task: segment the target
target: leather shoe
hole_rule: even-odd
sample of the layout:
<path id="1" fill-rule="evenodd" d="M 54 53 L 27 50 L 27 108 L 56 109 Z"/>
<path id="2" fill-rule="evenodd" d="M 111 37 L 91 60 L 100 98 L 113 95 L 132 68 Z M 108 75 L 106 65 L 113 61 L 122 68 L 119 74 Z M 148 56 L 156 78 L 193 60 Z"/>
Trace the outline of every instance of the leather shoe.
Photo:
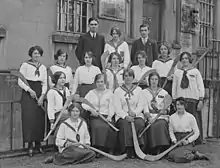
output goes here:
<path id="1" fill-rule="evenodd" d="M 45 153 L 43 149 L 41 148 L 42 147 L 38 148 L 39 153 L 44 154 Z"/>
<path id="2" fill-rule="evenodd" d="M 46 158 L 43 163 L 46 164 L 52 163 L 53 161 L 53 156 L 50 156 Z"/>

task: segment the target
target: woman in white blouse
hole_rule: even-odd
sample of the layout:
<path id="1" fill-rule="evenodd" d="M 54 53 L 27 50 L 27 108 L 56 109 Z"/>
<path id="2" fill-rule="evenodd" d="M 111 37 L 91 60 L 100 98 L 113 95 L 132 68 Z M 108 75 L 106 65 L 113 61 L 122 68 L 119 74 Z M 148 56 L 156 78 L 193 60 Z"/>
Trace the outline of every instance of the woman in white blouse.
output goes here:
<path id="1" fill-rule="evenodd" d="M 81 146 L 77 146 L 72 144 L 73 143 L 67 140 L 69 139 L 73 141 L 78 142 L 79 142 L 83 144 L 90 145 L 90 137 L 87 126 L 86 122 L 81 118 L 79 117 L 81 108 L 79 104 L 78 103 L 75 103 L 71 104 L 68 110 L 69 112 L 70 118 L 65 121 L 61 124 L 57 134 L 56 141 L 56 145 L 57 145 L 59 149 L 59 153 L 55 155 L 52 161 L 54 164 L 59 165 L 74 164 L 87 163 L 93 161 L 95 157 L 95 152 L 92 151 Z"/>
<path id="2" fill-rule="evenodd" d="M 48 91 L 47 96 L 47 100 L 48 102 L 47 107 L 48 117 L 50 122 L 51 130 L 53 127 L 53 125 L 61 111 L 66 101 L 66 100 L 70 94 L 69 90 L 68 89 L 65 85 L 66 81 L 66 77 L 65 73 L 61 72 L 62 71 L 58 71 L 54 73 L 53 77 L 55 86 Z M 56 129 L 55 134 L 56 136 L 56 133 L 59 127 L 59 125 L 69 117 L 67 110 L 66 113 L 63 114 Z"/>
<path id="3" fill-rule="evenodd" d="M 134 83 L 137 83 L 146 72 L 152 69 L 151 67 L 146 66 L 147 56 L 145 51 L 141 50 L 142 51 L 138 51 L 136 54 L 136 58 L 138 63 L 138 65 L 133 66 L 130 68 L 134 71 L 135 75 Z M 143 80 L 145 81 L 140 81 L 142 82 L 138 85 L 143 89 L 147 88 L 148 84 L 147 79 L 147 78 Z"/>
<path id="4" fill-rule="evenodd" d="M 33 156 L 33 142 L 35 142 L 35 146 L 42 154 L 43 152 L 40 141 L 41 142 L 42 141 L 44 137 L 45 119 L 45 113 L 40 106 L 43 104 L 44 97 L 47 90 L 47 72 L 46 67 L 39 62 L 39 58 L 43 55 L 43 51 L 41 47 L 39 46 L 34 46 L 30 48 L 28 53 L 31 58 L 31 59 L 23 63 L 22 64 L 20 68 L 20 72 L 28 82 L 27 86 L 22 80 L 18 79 L 18 84 L 22 89 L 23 90 L 21 99 L 22 117 L 22 122 L 23 142 L 28 142 L 28 152 L 29 156 Z"/>
<path id="5" fill-rule="evenodd" d="M 137 133 L 141 133 L 140 132 L 144 127 L 145 126 L 143 113 L 142 114 L 143 106 L 143 102 L 144 100 L 142 96 L 142 90 L 141 88 L 137 86 L 132 84 L 134 77 L 135 79 L 134 72 L 132 69 L 126 69 L 125 71 L 124 69 L 123 77 L 125 84 L 115 90 L 114 95 L 114 103 L 116 115 L 115 117 L 116 121 L 116 125 L 119 129 L 118 138 L 119 138 L 118 149 L 119 149 L 121 153 L 127 153 L 129 158 L 134 158 L 135 156 L 133 145 L 132 137 L 131 122 L 134 122 L 136 129 Z M 143 149 L 144 145 L 144 140 L 145 139 L 141 138 L 139 140 L 139 144 L 142 149 Z M 127 98 L 128 99 L 130 106 L 131 110 L 130 112 L 127 104 L 126 99 Z"/>
<path id="6" fill-rule="evenodd" d="M 107 151 L 111 153 L 115 150 L 114 149 L 116 143 L 117 133 L 106 123 L 99 117 L 97 116 L 97 112 L 104 116 L 109 122 L 112 122 L 114 114 L 115 114 L 114 109 L 113 98 L 113 94 L 111 90 L 107 89 L 105 89 L 104 82 L 104 76 L 103 74 L 100 74 L 96 75 L 94 83 L 96 84 L 96 88 L 92 90 L 89 91 L 85 97 L 88 101 L 92 103 L 97 110 L 98 111 L 96 111 L 87 105 L 82 103 L 82 107 L 86 110 L 90 112 L 91 112 L 90 123 L 91 130 L 92 146 L 93 146 L 102 150 Z"/>
<path id="7" fill-rule="evenodd" d="M 90 50 L 89 52 L 86 52 L 84 58 L 84 65 L 81 66 L 77 68 L 74 77 L 74 81 L 72 90 L 71 94 L 79 94 L 80 97 L 85 97 L 86 94 L 91 90 L 95 88 L 94 81 L 95 76 L 100 73 L 101 73 L 100 69 L 96 66 L 93 66 L 92 64 L 93 54 Z"/>
<path id="8" fill-rule="evenodd" d="M 120 40 L 121 32 L 119 28 L 117 27 L 112 27 L 110 33 L 111 37 L 112 35 L 112 40 L 111 40 L 105 44 L 104 52 L 108 52 L 110 54 L 114 52 L 116 52 L 120 54 L 121 58 L 120 62 L 120 66 L 124 68 L 127 68 L 130 62 L 130 54 L 129 47 L 127 43 L 127 42 Z"/>
<path id="9" fill-rule="evenodd" d="M 148 122 L 147 123 L 154 119 L 158 113 L 163 107 L 164 106 L 163 101 L 166 95 L 168 95 L 167 91 L 159 87 L 160 81 L 160 77 L 158 73 L 154 72 L 149 75 L 149 88 L 143 90 L 144 102 L 145 100 L 144 115 Z M 149 128 L 145 133 L 146 142 L 147 142 L 146 148 L 146 152 L 153 154 L 157 154 L 169 147 L 170 143 L 168 128 L 168 115 L 165 114 L 167 113 L 163 113 L 163 115 L 156 120 Z"/>
<path id="10" fill-rule="evenodd" d="M 168 160 L 179 163 L 182 162 L 189 162 L 193 160 L 204 159 L 209 160 L 207 159 L 209 158 L 202 154 L 197 151 L 197 146 L 193 147 L 195 142 L 198 138 L 200 133 L 199 130 L 195 117 L 191 114 L 187 112 L 186 112 L 185 108 L 186 106 L 186 102 L 184 98 L 180 97 L 176 99 L 176 106 L 177 112 L 170 116 L 169 129 L 169 133 L 172 143 L 175 144 L 190 133 L 193 132 L 194 134 L 187 139 L 183 141 L 181 145 L 173 150 L 168 154 Z"/>
<path id="11" fill-rule="evenodd" d="M 172 58 L 169 56 L 171 51 L 171 47 L 170 47 L 169 43 L 165 42 L 162 42 L 159 47 L 159 59 L 154 61 L 152 64 L 152 68 L 156 70 L 160 76 L 161 78 L 160 84 L 162 87 L 172 66 L 173 62 Z M 171 96 L 172 94 L 172 76 L 170 77 L 168 77 L 168 79 L 167 83 L 164 88 Z"/>
<path id="12" fill-rule="evenodd" d="M 68 54 L 61 49 L 59 49 L 54 56 L 54 59 L 56 62 L 54 65 L 50 66 L 49 71 L 53 72 L 52 73 L 51 75 L 58 71 L 64 72 L 66 76 L 66 81 L 65 85 L 68 89 L 72 90 L 73 80 L 72 68 L 66 65 L 66 62 L 68 58 Z M 54 85 L 51 80 L 51 77 L 49 78 L 50 82 L 50 87 L 53 87 Z"/>
<path id="13" fill-rule="evenodd" d="M 114 53 L 111 53 L 108 59 L 109 59 L 108 62 L 110 63 L 110 67 L 106 69 L 106 87 L 112 91 L 113 93 L 115 90 L 115 89 L 122 85 L 124 82 L 122 77 L 123 71 L 123 67 L 122 69 L 119 65 L 119 63 L 121 59 L 120 53 L 119 55 L 117 52 L 112 52 Z"/>

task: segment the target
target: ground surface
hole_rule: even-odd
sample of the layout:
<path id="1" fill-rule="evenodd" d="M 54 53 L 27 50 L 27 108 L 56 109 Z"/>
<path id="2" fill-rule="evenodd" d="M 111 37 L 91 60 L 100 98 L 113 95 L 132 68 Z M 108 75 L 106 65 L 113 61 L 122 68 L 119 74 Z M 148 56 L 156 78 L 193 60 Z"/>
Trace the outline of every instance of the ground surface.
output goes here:
<path id="1" fill-rule="evenodd" d="M 87 164 L 76 165 L 62 166 L 64 168 L 73 168 L 71 167 L 78 168 L 124 168 L 122 167 L 129 168 L 182 168 L 220 168 L 220 141 L 210 141 L 212 142 L 207 142 L 200 150 L 201 152 L 206 153 L 212 158 L 212 163 L 210 163 L 206 161 L 194 161 L 190 163 L 186 164 L 180 164 L 172 163 L 164 159 L 163 160 L 152 163 L 151 163 L 137 159 L 127 159 L 123 161 L 117 162 L 110 160 L 106 158 L 96 159 L 94 162 Z M 47 153 L 43 155 L 36 155 L 32 158 L 27 157 L 27 156 L 11 158 L 1 159 L 0 162 L 0 168 L 54 168 L 59 167 L 52 164 L 46 165 L 41 162 L 48 156 L 52 155 L 52 153 Z"/>

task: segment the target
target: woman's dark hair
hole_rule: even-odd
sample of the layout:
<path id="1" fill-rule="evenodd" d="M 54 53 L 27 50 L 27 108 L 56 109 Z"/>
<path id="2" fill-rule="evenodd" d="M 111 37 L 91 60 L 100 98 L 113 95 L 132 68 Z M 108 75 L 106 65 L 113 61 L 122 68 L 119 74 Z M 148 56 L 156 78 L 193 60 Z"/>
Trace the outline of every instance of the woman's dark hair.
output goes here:
<path id="1" fill-rule="evenodd" d="M 63 54 L 66 54 L 66 61 L 68 58 L 68 54 L 61 49 L 60 49 L 58 50 L 57 51 L 55 55 L 54 54 L 54 59 L 57 60 L 59 59 L 57 58 Z"/>
<path id="2" fill-rule="evenodd" d="M 68 111 L 70 114 L 72 110 L 76 107 L 78 109 L 79 109 L 80 112 L 81 110 L 82 109 L 80 104 L 76 102 L 72 103 L 68 108 Z"/>
<path id="3" fill-rule="evenodd" d="M 139 50 L 141 51 L 136 52 L 135 57 L 138 64 L 138 55 L 142 55 L 141 56 L 146 59 L 146 64 L 147 62 L 147 55 L 145 51 L 143 50 Z"/>
<path id="4" fill-rule="evenodd" d="M 193 59 L 192 61 L 192 55 L 188 52 L 182 52 L 180 55 L 180 61 L 182 61 L 183 56 L 186 55 L 187 55 L 188 59 L 189 59 L 189 63 L 192 63 Z"/>
<path id="5" fill-rule="evenodd" d="M 171 52 L 171 47 L 169 43 L 165 41 L 164 41 L 160 43 L 158 49 L 158 53 L 161 54 L 160 50 L 161 46 L 165 46 L 168 50 L 168 56 Z"/>
<path id="6" fill-rule="evenodd" d="M 110 35 L 113 36 L 113 32 L 116 31 L 116 32 L 119 36 L 120 38 L 121 34 L 121 30 L 117 27 L 112 27 L 110 31 Z"/>
<path id="7" fill-rule="evenodd" d="M 185 99 L 186 98 L 180 97 L 176 99 L 175 104 L 175 106 L 178 101 L 180 104 L 180 105 L 184 105 L 185 109 L 186 108 L 186 104 L 187 106 Z"/>
<path id="8" fill-rule="evenodd" d="M 148 80 L 149 86 L 151 86 L 151 82 L 150 81 L 153 76 L 157 76 L 158 78 L 158 87 L 160 87 L 160 79 L 161 81 L 159 74 L 157 72 L 153 72 L 149 74 L 149 76 Z"/>
<path id="9" fill-rule="evenodd" d="M 88 52 L 84 52 L 86 53 L 84 54 L 82 62 L 83 62 L 83 65 L 85 65 L 85 60 L 84 60 L 86 55 L 88 55 L 91 59 L 92 57 L 92 62 L 94 60 L 94 56 L 92 51 L 86 51 Z"/>
<path id="10" fill-rule="evenodd" d="M 133 77 L 134 79 L 135 77 L 135 75 L 133 70 L 131 69 L 125 69 L 123 72 L 123 81 L 126 73 L 128 74 L 128 75 Z"/>
<path id="11" fill-rule="evenodd" d="M 61 75 L 63 74 L 65 77 L 66 79 L 66 77 L 65 73 L 61 71 L 58 71 L 54 73 L 53 77 L 53 81 L 52 82 L 56 85 Z"/>
<path id="12" fill-rule="evenodd" d="M 104 77 L 104 74 L 100 73 L 101 74 L 97 74 L 94 79 L 94 80 L 95 85 L 97 81 L 102 77 Z"/>
<path id="13" fill-rule="evenodd" d="M 120 63 L 122 59 L 120 54 L 118 52 L 115 52 L 111 53 L 108 59 L 108 62 L 111 63 L 112 61 L 113 56 L 117 56 L 119 60 L 119 64 Z"/>
<path id="14" fill-rule="evenodd" d="M 39 46 L 35 45 L 37 46 L 33 46 L 29 48 L 28 54 L 31 58 L 33 53 L 36 49 L 42 57 L 43 53 L 43 49 Z"/>

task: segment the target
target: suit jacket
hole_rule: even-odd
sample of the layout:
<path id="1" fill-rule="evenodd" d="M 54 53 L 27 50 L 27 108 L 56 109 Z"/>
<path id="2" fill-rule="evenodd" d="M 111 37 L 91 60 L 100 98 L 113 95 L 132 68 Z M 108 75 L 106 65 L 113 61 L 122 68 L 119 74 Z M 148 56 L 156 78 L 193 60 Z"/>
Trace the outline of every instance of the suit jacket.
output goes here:
<path id="1" fill-rule="evenodd" d="M 103 36 L 97 33 L 95 38 L 92 38 L 92 37 L 89 31 L 85 34 L 80 36 L 77 47 L 75 51 L 76 56 L 79 61 L 81 65 L 85 62 L 84 61 L 83 59 L 86 52 L 91 51 L 93 52 L 95 61 L 92 63 L 94 64 L 100 68 L 101 68 L 101 56 L 104 51 L 105 40 Z"/>
<path id="2" fill-rule="evenodd" d="M 152 40 L 153 39 L 148 39 L 147 43 L 144 45 L 141 38 L 137 39 L 139 40 L 135 40 L 132 44 L 131 53 L 131 60 L 133 65 L 139 64 L 138 63 L 135 56 L 138 51 L 143 50 L 146 52 L 147 56 L 147 63 L 146 65 L 151 67 L 152 66 L 152 62 L 158 58 L 158 54 L 157 50 L 158 50 L 156 41 Z"/>

